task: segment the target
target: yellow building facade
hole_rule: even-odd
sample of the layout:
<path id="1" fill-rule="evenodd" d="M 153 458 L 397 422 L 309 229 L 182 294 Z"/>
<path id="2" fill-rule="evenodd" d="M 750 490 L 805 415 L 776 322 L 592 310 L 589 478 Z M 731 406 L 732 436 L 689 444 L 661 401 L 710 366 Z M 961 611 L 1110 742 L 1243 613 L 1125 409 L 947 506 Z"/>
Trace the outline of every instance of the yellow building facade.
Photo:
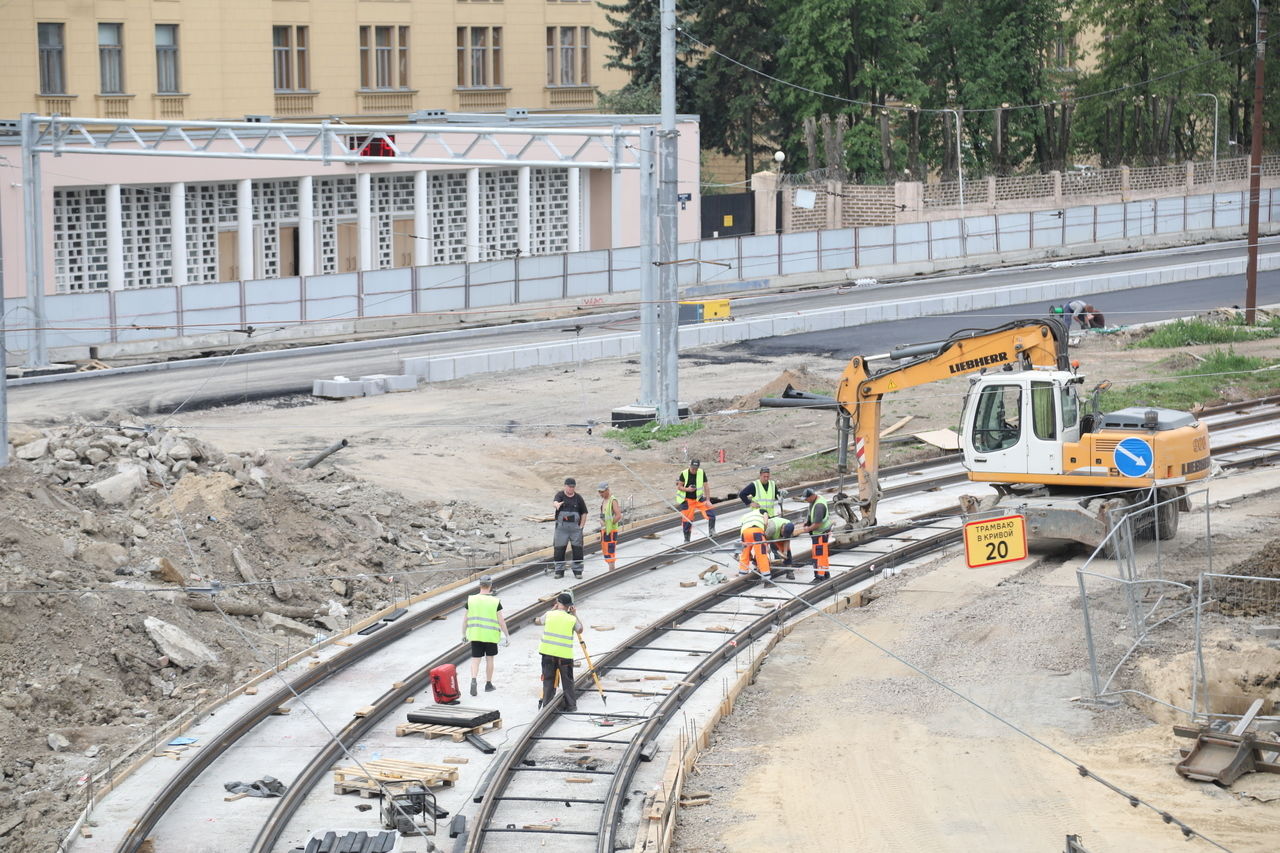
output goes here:
<path id="1" fill-rule="evenodd" d="M 591 0 L 15 0 L 4 8 L 0 39 L 5 75 L 0 90 L 0 117 L 11 118 L 25 112 L 132 119 L 242 119 L 248 115 L 295 121 L 334 117 L 402 117 L 419 110 L 498 112 L 511 108 L 558 112 L 594 111 L 597 92 L 620 88 L 627 80 L 625 72 L 604 69 L 609 43 L 591 30 L 608 27 L 603 11 Z"/>

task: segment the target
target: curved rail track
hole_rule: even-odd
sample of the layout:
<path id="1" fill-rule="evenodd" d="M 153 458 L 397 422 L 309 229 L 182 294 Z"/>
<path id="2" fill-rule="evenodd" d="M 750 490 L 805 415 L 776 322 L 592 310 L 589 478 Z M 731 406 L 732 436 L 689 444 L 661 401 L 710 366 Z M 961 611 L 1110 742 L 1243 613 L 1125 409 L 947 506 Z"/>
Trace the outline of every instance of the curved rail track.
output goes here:
<path id="1" fill-rule="evenodd" d="M 723 641 L 698 651 L 696 664 L 680 673 L 676 687 L 658 699 L 656 707 L 637 718 L 615 767 L 593 774 L 609 777 L 608 794 L 580 804 L 596 809 L 601 817 L 594 827 L 579 829 L 578 840 L 591 840 L 595 850 L 613 850 L 621 811 L 629 799 L 627 786 L 654 738 L 704 678 L 743 647 L 812 602 L 830 596 L 870 577 L 872 559 L 817 584 L 806 584 L 797 597 L 783 597 L 744 627 L 711 631 L 697 621 L 716 612 L 714 604 L 738 600 L 739 606 L 753 595 L 747 582 L 733 580 L 669 613 L 596 662 L 600 673 L 619 671 L 630 664 L 643 669 L 642 656 L 661 647 L 660 637 L 691 635 Z M 462 608 L 471 589 L 462 589 L 423 603 L 402 618 L 310 668 L 256 704 L 189 757 L 146 807 L 115 849 L 121 853 L 140 852 L 162 819 L 227 751 L 297 694 L 307 695 L 350 668 L 381 653 L 419 629 Z M 466 658 L 467 644 L 459 643 L 440 652 L 379 697 L 364 715 L 353 718 L 315 753 L 262 823 L 251 848 L 256 853 L 273 851 L 304 800 L 341 756 L 429 684 L 429 670 L 443 663 L 461 663 Z M 537 774 L 521 761 L 540 744 L 571 735 L 555 733 L 558 727 L 572 726 L 575 719 L 552 706 L 539 713 L 524 736 L 498 760 L 467 843 L 467 851 L 499 849 L 496 837 L 507 831 L 499 813 L 514 803 L 542 802 L 517 793 L 506 795 L 512 776 Z M 1280 436 L 1258 426 L 1280 418 L 1279 396 L 1203 410 L 1199 414 L 1215 433 L 1243 433 L 1214 446 L 1215 457 L 1232 456 L 1225 464 L 1257 464 L 1280 455 Z M 884 489 L 886 498 L 967 482 L 958 460 L 952 456 L 883 469 L 882 478 L 901 480 Z M 649 570 L 707 556 L 676 547 L 664 549 L 573 585 L 579 602 L 645 575 Z M 545 561 L 534 559 L 496 576 L 506 596 L 544 574 Z M 899 545 L 892 559 L 900 561 L 949 541 L 956 531 L 938 531 Z M 532 604 L 506 616 L 512 630 L 531 623 L 548 605 L 535 595 Z M 632 527 L 623 543 L 673 527 L 668 517 Z M 736 534 L 717 537 L 717 547 L 724 548 L 736 540 Z M 831 488 L 835 480 L 810 485 Z"/>

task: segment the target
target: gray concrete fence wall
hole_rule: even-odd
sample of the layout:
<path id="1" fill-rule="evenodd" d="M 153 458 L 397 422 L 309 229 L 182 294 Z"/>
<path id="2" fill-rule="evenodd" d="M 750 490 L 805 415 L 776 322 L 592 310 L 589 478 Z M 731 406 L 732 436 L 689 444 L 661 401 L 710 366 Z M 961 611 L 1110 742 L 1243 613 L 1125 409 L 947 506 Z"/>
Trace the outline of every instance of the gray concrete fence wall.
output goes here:
<path id="1" fill-rule="evenodd" d="M 382 318 L 384 330 L 422 328 L 434 314 L 444 322 L 493 317 L 543 304 L 564 307 L 624 304 L 640 294 L 639 249 L 624 248 L 546 256 L 341 274 L 88 293 L 57 294 L 46 297 L 48 344 L 56 359 L 86 358 L 93 346 L 102 358 L 241 343 L 252 326 L 255 341 L 295 341 L 357 332 L 356 322 Z M 991 263 L 1079 251 L 1100 244 L 1150 245 L 1237 234 L 1246 223 L 1247 193 L 1230 192 L 991 215 L 915 223 L 706 240 L 680 245 L 680 283 L 687 298 L 768 288 L 789 275 L 824 280 L 941 269 L 977 258 Z M 32 317 L 23 298 L 5 300 L 10 363 L 19 363 L 29 345 Z M 1264 223 L 1280 222 L 1280 190 L 1262 190 L 1261 218 Z"/>

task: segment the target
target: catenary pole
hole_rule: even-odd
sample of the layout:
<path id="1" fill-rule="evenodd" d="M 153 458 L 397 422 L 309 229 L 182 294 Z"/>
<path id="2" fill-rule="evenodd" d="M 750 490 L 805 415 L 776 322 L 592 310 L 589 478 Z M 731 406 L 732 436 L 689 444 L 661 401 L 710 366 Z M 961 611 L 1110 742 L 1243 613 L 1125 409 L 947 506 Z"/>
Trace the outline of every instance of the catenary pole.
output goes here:
<path id="1" fill-rule="evenodd" d="M 655 207 L 657 130 L 653 126 L 642 129 L 639 145 L 640 228 L 641 306 L 641 384 L 639 406 L 657 408 L 659 396 L 659 359 L 660 347 L 658 297 L 658 268 L 655 264 L 656 211 Z"/>
<path id="2" fill-rule="evenodd" d="M 1256 44 L 1255 51 L 1253 120 L 1251 150 L 1249 192 L 1248 258 L 1247 264 L 1245 310 L 1245 321 L 1248 326 L 1256 323 L 1260 193 L 1263 125 L 1263 87 L 1266 29 L 1266 12 L 1258 1 L 1254 0 L 1256 16 Z"/>
<path id="3" fill-rule="evenodd" d="M 677 201 L 678 179 L 676 149 L 677 136 L 675 122 L 675 0 L 661 0 L 660 10 L 661 160 L 658 206 L 659 218 L 659 276 L 661 329 L 660 356 L 662 384 L 658 408 L 658 422 L 664 425 L 678 422 L 678 286 L 676 262 L 677 246 Z"/>
<path id="4" fill-rule="evenodd" d="M 23 114 L 21 118 L 22 173 L 26 283 L 26 294 L 33 330 L 27 354 L 28 366 L 43 367 L 49 364 L 45 326 L 43 266 L 44 262 L 42 201 L 41 197 L 39 153 L 35 149 L 35 114 Z"/>
<path id="5" fill-rule="evenodd" d="M 8 467 L 9 461 L 7 410 L 7 359 L 5 330 L 7 321 L 4 303 L 4 266 L 2 233 L 0 233 L 0 468 Z M 0 228 L 2 228 L 2 219 L 0 219 Z"/>

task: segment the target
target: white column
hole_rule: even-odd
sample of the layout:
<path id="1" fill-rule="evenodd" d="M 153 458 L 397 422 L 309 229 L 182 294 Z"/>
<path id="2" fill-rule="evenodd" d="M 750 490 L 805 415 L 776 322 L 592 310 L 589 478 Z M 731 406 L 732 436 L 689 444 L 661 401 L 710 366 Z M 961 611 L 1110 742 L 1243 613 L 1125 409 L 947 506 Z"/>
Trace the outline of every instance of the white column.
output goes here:
<path id="1" fill-rule="evenodd" d="M 623 170 L 616 169 L 612 172 L 611 181 L 611 218 L 609 246 L 615 248 L 622 246 L 620 232 L 622 216 L 623 182 Z"/>
<path id="2" fill-rule="evenodd" d="M 429 189 L 429 176 L 427 170 L 418 170 L 414 176 L 414 249 L 413 254 L 415 266 L 425 266 L 431 263 L 431 199 Z"/>
<path id="3" fill-rule="evenodd" d="M 172 281 L 175 286 L 182 287 L 188 283 L 187 229 L 186 222 L 186 185 L 183 181 L 170 185 L 171 255 Z"/>
<path id="4" fill-rule="evenodd" d="M 122 227 L 122 209 L 121 186 L 117 184 L 107 185 L 106 196 L 107 258 L 107 272 L 108 286 L 111 291 L 124 289 L 124 249 Z"/>
<path id="5" fill-rule="evenodd" d="M 479 246 L 480 238 L 480 209 L 479 168 L 468 168 L 466 175 L 466 261 L 471 262 L 479 261 L 480 256 Z"/>
<path id="6" fill-rule="evenodd" d="M 363 271 L 373 270 L 373 244 L 374 238 L 372 208 L 372 174 L 364 172 L 357 177 L 357 221 L 358 243 L 358 268 Z"/>
<path id="7" fill-rule="evenodd" d="M 530 220 L 531 198 L 530 193 L 531 167 L 525 166 L 519 168 L 518 176 L 517 217 L 517 241 L 520 256 L 528 256 L 530 252 L 531 241 L 530 228 Z"/>
<path id="8" fill-rule="evenodd" d="M 254 279 L 254 247 L 252 182 L 249 178 L 237 182 L 237 260 L 239 279 L 244 280 Z"/>
<path id="9" fill-rule="evenodd" d="M 581 235 L 582 231 L 581 210 L 581 170 L 577 168 L 568 168 L 568 215 L 569 237 L 568 252 L 576 252 L 581 250 Z"/>
<path id="10" fill-rule="evenodd" d="M 315 274 L 316 253 L 315 248 L 315 228 L 314 181 L 312 176 L 304 176 L 299 179 L 298 189 L 299 221 L 297 242 L 298 260 L 298 274 L 302 276 L 310 276 Z"/>

